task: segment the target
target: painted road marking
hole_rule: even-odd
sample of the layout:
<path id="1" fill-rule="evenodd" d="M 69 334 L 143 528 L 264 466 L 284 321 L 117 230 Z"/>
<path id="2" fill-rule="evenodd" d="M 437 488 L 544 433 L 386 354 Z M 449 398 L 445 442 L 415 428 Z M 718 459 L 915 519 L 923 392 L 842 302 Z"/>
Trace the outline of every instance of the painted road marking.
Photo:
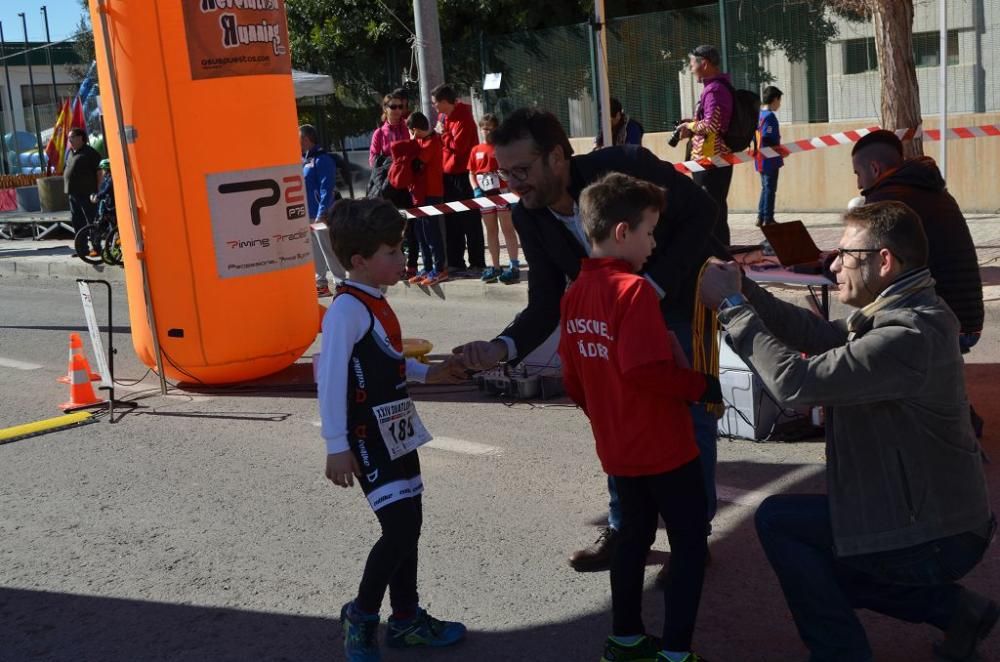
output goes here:
<path id="1" fill-rule="evenodd" d="M 30 371 L 28 370 L 35 370 L 43 368 L 44 366 L 36 364 L 0 357 L 0 367 L 7 367 L 15 369 Z"/>
<path id="2" fill-rule="evenodd" d="M 423 447 L 429 448 L 462 454 L 476 456 L 499 456 L 503 454 L 503 449 L 501 448 L 489 445 L 455 438 L 438 436 L 434 438 Z M 321 421 L 315 420 L 310 422 L 313 427 L 322 427 Z"/>
<path id="3" fill-rule="evenodd" d="M 454 438 L 438 436 L 424 446 L 434 449 L 475 456 L 498 456 L 503 454 L 503 449 L 485 444 Z"/>

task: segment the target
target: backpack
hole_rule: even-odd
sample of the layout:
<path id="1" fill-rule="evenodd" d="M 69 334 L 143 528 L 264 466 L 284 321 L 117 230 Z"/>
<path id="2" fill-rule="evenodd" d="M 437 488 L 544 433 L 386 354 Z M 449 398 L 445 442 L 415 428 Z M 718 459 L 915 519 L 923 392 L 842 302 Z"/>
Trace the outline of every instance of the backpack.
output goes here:
<path id="1" fill-rule="evenodd" d="M 721 80 L 733 95 L 733 107 L 731 119 L 727 130 L 722 138 L 732 152 L 742 152 L 755 143 L 761 102 L 759 95 L 749 90 L 735 89 L 728 80 Z"/>
<path id="2" fill-rule="evenodd" d="M 395 188 L 390 181 L 389 175 L 393 160 L 390 156 L 379 154 L 376 159 L 371 171 L 366 197 L 370 199 L 386 199 L 393 203 L 397 208 L 404 209 L 409 207 L 412 202 L 408 191 Z"/>

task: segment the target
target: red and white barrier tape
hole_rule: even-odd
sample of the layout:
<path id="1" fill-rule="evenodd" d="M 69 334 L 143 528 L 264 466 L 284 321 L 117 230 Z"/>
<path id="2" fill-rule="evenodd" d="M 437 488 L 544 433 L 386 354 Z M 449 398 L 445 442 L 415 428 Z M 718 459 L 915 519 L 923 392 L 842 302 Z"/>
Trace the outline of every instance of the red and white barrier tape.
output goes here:
<path id="1" fill-rule="evenodd" d="M 772 147 L 760 148 L 760 152 L 765 158 L 786 157 L 793 154 L 855 143 L 864 136 L 881 128 L 877 126 L 818 136 Z M 516 194 L 509 193 L 408 209 L 403 212 L 407 219 L 446 214 L 461 211 L 491 209 L 497 206 L 515 203 L 520 199 Z M 683 174 L 733 166 L 754 161 L 755 157 L 750 151 L 703 159 L 674 163 L 674 168 Z M 965 139 L 1000 136 L 1000 125 L 981 125 L 969 127 L 949 128 L 947 132 L 949 139 Z M 941 130 L 923 128 L 894 130 L 903 142 L 919 136 L 928 141 L 941 140 Z"/>
<path id="2" fill-rule="evenodd" d="M 434 205 L 429 205 L 412 208 L 403 212 L 406 218 L 416 218 L 448 214 L 455 212 L 474 210 L 489 209 L 506 206 L 518 202 L 519 196 L 513 193 L 505 193 L 496 195 L 491 195 L 460 201 L 447 202 Z"/>

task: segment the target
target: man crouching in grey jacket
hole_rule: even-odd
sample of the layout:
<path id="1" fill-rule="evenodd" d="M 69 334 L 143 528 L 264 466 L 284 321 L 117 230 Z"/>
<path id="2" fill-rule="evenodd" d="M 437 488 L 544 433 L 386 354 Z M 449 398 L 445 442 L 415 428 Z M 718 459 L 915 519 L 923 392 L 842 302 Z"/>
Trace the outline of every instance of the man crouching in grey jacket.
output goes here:
<path id="1" fill-rule="evenodd" d="M 776 398 L 788 405 L 826 406 L 827 495 L 775 495 L 764 501 L 755 515 L 758 535 L 813 662 L 871 662 L 872 652 L 854 609 L 865 608 L 905 621 L 932 624 L 946 634 L 934 648 L 937 661 L 979 660 L 976 648 L 1000 617 L 998 604 L 955 583 L 982 560 L 997 525 L 989 507 L 980 449 L 969 420 L 957 319 L 937 294 L 927 267 L 927 241 L 918 216 L 902 202 L 880 202 L 849 210 L 832 270 L 837 276 L 840 302 L 859 308 L 848 319 L 828 322 L 803 309 L 778 300 L 742 277 L 737 264 L 717 262 L 707 269 L 699 291 L 704 305 L 715 308 L 734 348 Z"/>

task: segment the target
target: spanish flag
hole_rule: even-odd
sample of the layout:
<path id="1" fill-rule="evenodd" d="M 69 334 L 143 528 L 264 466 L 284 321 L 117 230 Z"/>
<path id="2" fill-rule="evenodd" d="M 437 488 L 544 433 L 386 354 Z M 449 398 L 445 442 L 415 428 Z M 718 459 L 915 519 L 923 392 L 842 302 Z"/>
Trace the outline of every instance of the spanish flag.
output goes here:
<path id="1" fill-rule="evenodd" d="M 70 100 L 66 99 L 63 104 L 54 127 L 54 132 L 46 147 L 45 152 L 47 160 L 47 170 L 57 175 L 63 174 L 65 166 L 65 159 L 69 132 L 72 127 L 73 113 Z"/>

